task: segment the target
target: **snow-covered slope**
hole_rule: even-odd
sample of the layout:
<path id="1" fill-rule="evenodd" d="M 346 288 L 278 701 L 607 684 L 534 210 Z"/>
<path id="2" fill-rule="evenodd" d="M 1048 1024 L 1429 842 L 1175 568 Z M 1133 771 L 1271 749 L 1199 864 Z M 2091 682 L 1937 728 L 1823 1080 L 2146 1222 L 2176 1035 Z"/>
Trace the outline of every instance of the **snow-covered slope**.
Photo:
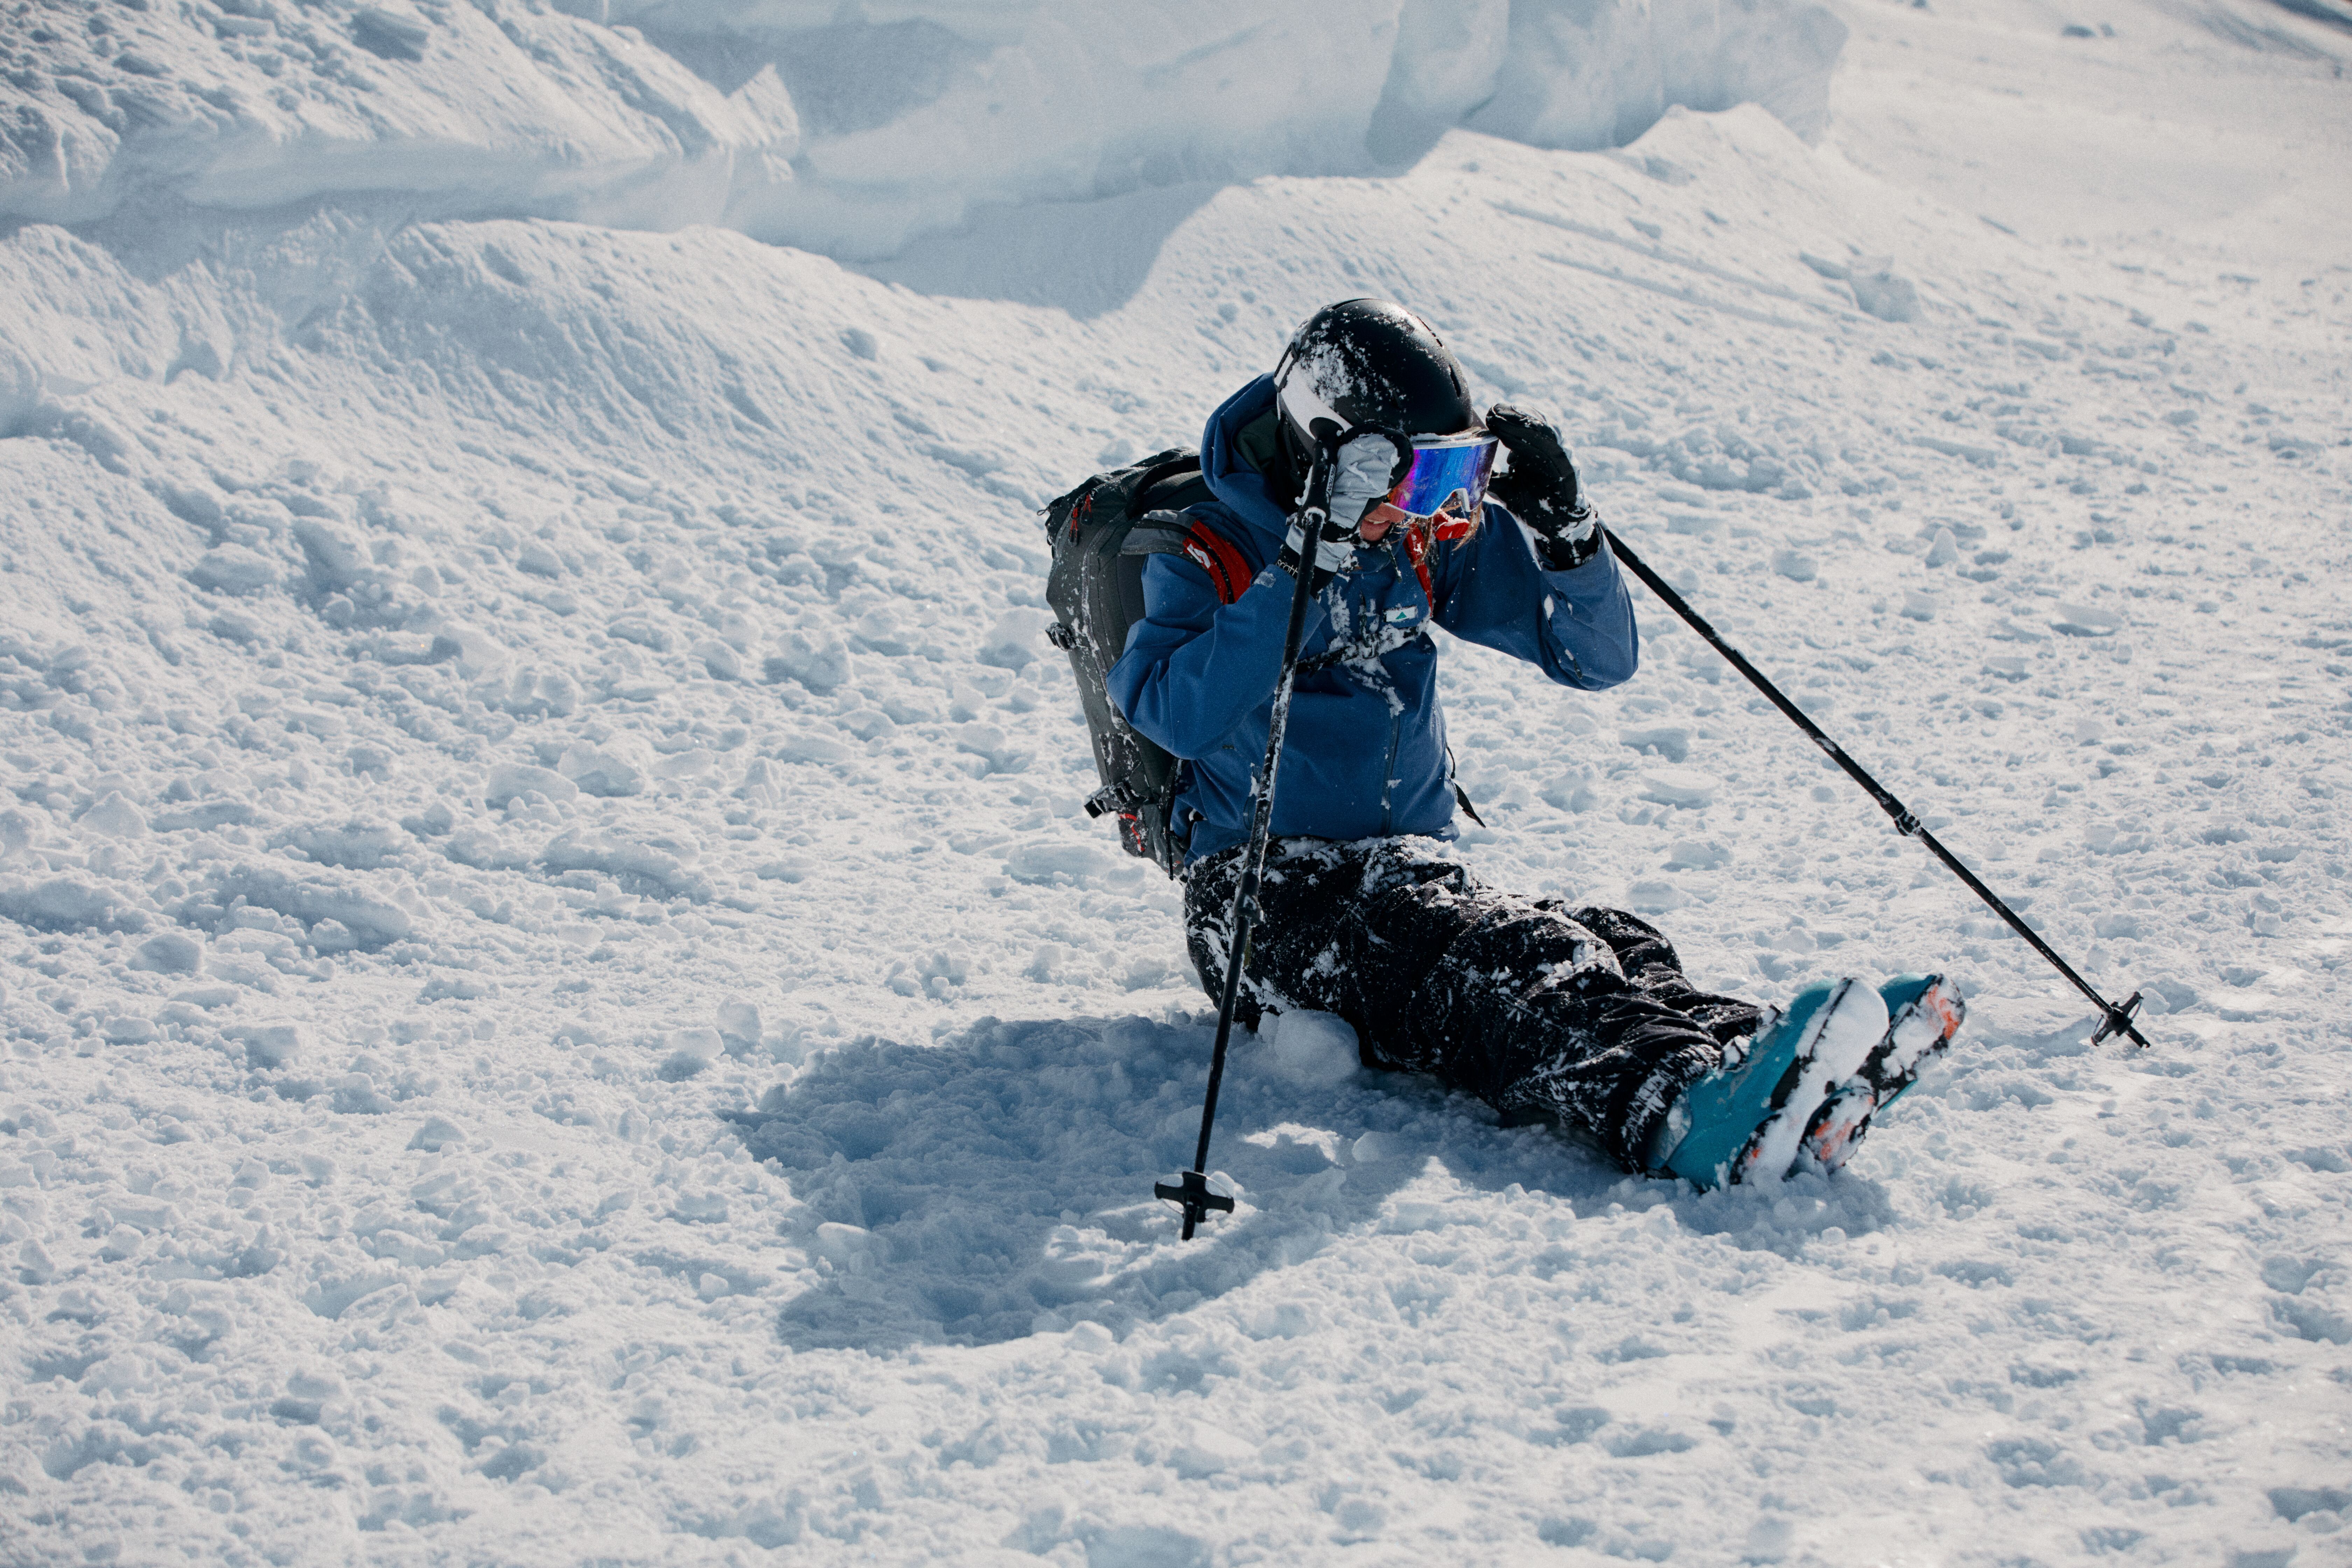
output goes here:
<path id="1" fill-rule="evenodd" d="M 2344 1539 L 2352 1147 L 2343 1128 L 2347 614 L 2343 86 L 2328 67 L 2137 10 L 2091 41 L 2042 16 L 1863 12 L 1820 146 L 1759 108 L 1667 115 L 1625 150 L 1567 153 L 1460 128 L 1392 177 L 1276 177 L 1000 212 L 858 273 L 821 256 L 616 208 L 607 226 L 420 207 L 394 135 L 353 132 L 333 198 L 223 215 L 186 183 L 0 238 L 0 1205 L 5 1560 L 1236 1563 L 1272 1560 L 2327 1563 Z M 1948 964 L 1977 1001 L 1962 1043 L 1838 1178 L 1714 1194 L 1622 1179 L 1586 1151 L 1352 1063 L 1342 1026 L 1299 1016 L 1238 1051 L 1215 1159 L 1244 1208 L 1186 1246 L 1148 1191 L 1189 1154 L 1208 1039 L 1168 885 L 1082 816 L 1092 778 L 1066 674 L 1043 639 L 1036 503 L 1097 466 L 1178 441 L 1318 303 L 1371 289 L 1428 310 L 1490 391 L 1559 408 L 1609 519 L 2105 986 L 2150 986 L 2152 1053 L 2086 1048 L 2086 1009 L 1652 604 L 1639 679 L 1584 698 L 1469 647 L 1448 648 L 1454 744 L 1486 818 L 1461 853 L 1497 881 L 1652 910 L 1707 982 L 1772 1000 L 1814 975 Z M 1943 197 L 2097 184 L 2084 170 L 1932 152 L 1933 116 L 1888 85 L 1920 57 L 1954 102 L 1976 105 L 2023 70 L 2105 106 L 2193 100 L 2236 158 L 2277 139 L 2274 184 L 2198 190 L 2198 232 Z M 545 114 L 484 91 L 469 124 L 611 142 L 661 193 L 685 176 L 622 145 L 656 86 L 750 149 L 782 126 L 592 19 L 512 16 L 578 89 Z M 479 131 L 468 202 L 536 214 L 551 174 Z M 150 141 L 206 169 L 231 138 Z"/>

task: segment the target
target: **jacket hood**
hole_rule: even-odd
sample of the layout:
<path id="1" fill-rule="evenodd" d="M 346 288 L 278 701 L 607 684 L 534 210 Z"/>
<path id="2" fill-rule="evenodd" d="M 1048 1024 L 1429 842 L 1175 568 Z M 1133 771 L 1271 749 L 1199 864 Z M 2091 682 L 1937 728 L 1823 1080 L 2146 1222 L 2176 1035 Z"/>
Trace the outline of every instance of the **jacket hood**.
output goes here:
<path id="1" fill-rule="evenodd" d="M 1261 374 L 1233 394 L 1209 416 L 1201 443 L 1202 476 L 1218 500 L 1269 541 L 1262 553 L 1269 561 L 1279 549 L 1288 528 L 1288 515 L 1271 492 L 1264 476 L 1241 454 L 1239 437 L 1242 430 L 1273 408 L 1276 394 L 1272 375 Z"/>

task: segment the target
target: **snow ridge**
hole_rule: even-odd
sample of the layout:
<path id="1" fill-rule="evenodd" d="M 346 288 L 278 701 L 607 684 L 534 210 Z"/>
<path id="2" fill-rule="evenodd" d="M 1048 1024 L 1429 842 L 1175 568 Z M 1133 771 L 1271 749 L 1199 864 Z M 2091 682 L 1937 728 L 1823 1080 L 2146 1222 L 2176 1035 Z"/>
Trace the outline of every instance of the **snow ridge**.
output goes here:
<path id="1" fill-rule="evenodd" d="M 22 62 L 0 79 L 0 216 L 80 223 L 154 200 L 245 209 L 382 192 L 404 192 L 415 216 L 535 216 L 664 230 L 704 223 L 845 258 L 881 258 L 987 206 L 1094 199 L 1134 189 L 1279 174 L 1356 173 L 1411 162 L 1456 122 L 1540 146 L 1590 148 L 1633 140 L 1673 103 L 1710 110 L 1759 100 L 1807 137 L 1820 134 L 1843 26 L 1818 5 L 1772 0 L 1730 9 L 1693 0 L 1618 0 L 1598 8 L 1533 0 L 1326 0 L 1270 14 L 1246 5 L 1045 0 L 1003 7 L 902 6 L 887 21 L 837 21 L 827 9 L 697 3 L 556 8 L 506 0 L 190 2 L 112 11 L 83 26 L 44 26 L 31 11 L 2 23 Z"/>

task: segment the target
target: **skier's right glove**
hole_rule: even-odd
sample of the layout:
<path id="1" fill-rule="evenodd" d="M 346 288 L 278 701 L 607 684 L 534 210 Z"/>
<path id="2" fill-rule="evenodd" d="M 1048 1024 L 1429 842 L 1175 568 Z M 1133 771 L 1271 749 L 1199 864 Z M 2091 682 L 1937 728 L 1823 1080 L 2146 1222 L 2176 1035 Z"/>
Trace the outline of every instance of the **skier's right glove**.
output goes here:
<path id="1" fill-rule="evenodd" d="M 1359 531 L 1367 513 L 1381 502 L 1410 469 L 1413 458 L 1410 438 L 1379 428 L 1361 428 L 1341 445 L 1333 456 L 1329 506 L 1314 547 L 1314 565 L 1309 592 L 1319 595 L 1336 576 L 1355 569 Z M 1294 515 L 1277 563 L 1295 577 L 1306 548 L 1306 514 L 1304 510 Z"/>
<path id="2" fill-rule="evenodd" d="M 1597 512 L 1580 497 L 1579 479 L 1558 429 L 1539 416 L 1508 404 L 1496 404 L 1487 413 L 1486 428 L 1511 455 L 1507 469 L 1491 481 L 1487 491 L 1538 536 L 1538 554 L 1541 564 L 1550 570 L 1568 570 L 1584 564 L 1600 550 L 1601 533 Z"/>

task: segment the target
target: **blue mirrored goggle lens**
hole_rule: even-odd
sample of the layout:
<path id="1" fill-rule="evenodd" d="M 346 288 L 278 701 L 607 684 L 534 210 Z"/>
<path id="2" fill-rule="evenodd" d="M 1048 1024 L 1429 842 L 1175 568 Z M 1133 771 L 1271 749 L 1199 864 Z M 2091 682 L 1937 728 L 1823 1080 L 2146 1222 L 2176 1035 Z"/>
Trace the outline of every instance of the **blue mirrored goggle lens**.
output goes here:
<path id="1" fill-rule="evenodd" d="M 1416 448 L 1413 465 L 1391 495 L 1390 502 L 1412 517 L 1427 518 L 1447 510 L 1474 515 L 1482 504 L 1497 453 L 1497 443 L 1491 438 L 1462 444 Z"/>

